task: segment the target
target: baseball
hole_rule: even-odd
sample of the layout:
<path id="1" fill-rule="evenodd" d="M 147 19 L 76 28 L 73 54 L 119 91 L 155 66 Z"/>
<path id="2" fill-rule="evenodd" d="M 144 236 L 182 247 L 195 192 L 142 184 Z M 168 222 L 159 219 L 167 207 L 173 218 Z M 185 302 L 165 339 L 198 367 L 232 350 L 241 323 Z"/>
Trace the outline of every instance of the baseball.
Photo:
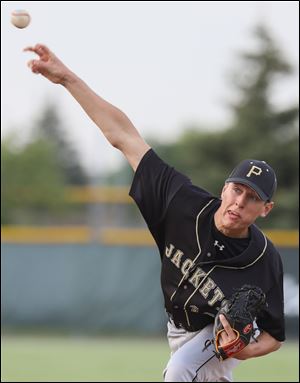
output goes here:
<path id="1" fill-rule="evenodd" d="M 29 13 L 25 10 L 16 10 L 11 13 L 11 23 L 16 27 L 21 29 L 26 28 L 29 24 L 31 19 Z"/>

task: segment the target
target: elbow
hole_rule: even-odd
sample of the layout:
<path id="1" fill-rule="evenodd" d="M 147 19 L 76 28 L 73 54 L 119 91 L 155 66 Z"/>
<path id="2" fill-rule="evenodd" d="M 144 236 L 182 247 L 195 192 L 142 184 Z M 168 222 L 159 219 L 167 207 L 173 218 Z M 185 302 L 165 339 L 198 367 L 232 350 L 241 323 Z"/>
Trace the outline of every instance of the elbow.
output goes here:
<path id="1" fill-rule="evenodd" d="M 270 348 L 270 352 L 274 352 L 279 350 L 281 347 L 283 343 L 284 342 L 281 342 L 277 340 L 273 339 L 273 340 L 272 344 L 273 343 Z"/>
<path id="2" fill-rule="evenodd" d="M 130 132 L 130 127 L 128 127 L 126 116 L 122 113 L 118 114 L 116 114 L 112 120 L 110 125 L 108 129 L 104 132 L 107 139 L 112 146 L 117 149 L 123 152 L 126 143 L 130 137 L 131 131 Z"/>
<path id="3" fill-rule="evenodd" d="M 283 344 L 283 342 L 277 341 L 277 343 L 276 343 L 274 351 L 276 351 L 280 349 Z"/>
<path id="4" fill-rule="evenodd" d="M 121 151 L 122 153 L 124 150 L 124 143 L 119 137 L 115 137 L 113 138 L 108 138 L 108 140 L 113 147 Z"/>
<path id="5" fill-rule="evenodd" d="M 118 140 L 115 138 L 110 137 L 106 137 L 111 145 L 115 148 L 118 149 L 120 148 L 120 144 L 119 140 Z"/>
<path id="6" fill-rule="evenodd" d="M 117 149 L 122 150 L 122 141 L 121 134 L 109 133 L 105 134 L 105 136 L 108 141 L 113 147 Z"/>
<path id="7" fill-rule="evenodd" d="M 280 349 L 283 343 L 283 342 L 280 341 L 276 339 L 269 334 L 268 333 L 269 338 L 270 350 L 270 352 L 272 352 L 276 351 Z"/>

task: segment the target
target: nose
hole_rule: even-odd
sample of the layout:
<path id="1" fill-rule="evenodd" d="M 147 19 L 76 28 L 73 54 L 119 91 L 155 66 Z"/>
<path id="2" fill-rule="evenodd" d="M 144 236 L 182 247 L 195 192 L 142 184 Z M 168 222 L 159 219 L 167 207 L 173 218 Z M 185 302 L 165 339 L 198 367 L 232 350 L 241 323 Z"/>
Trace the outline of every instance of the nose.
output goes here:
<path id="1" fill-rule="evenodd" d="M 242 194 L 237 197 L 235 202 L 236 206 L 240 207 L 238 208 L 243 208 L 245 205 L 245 196 L 246 195 Z"/>

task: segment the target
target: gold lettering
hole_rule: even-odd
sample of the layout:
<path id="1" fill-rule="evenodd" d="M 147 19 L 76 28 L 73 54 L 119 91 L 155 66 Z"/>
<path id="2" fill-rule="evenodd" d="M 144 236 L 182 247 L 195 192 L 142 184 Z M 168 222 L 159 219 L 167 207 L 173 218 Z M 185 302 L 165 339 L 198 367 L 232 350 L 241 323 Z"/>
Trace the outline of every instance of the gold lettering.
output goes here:
<path id="1" fill-rule="evenodd" d="M 180 267 L 181 258 L 184 253 L 181 251 L 179 250 L 178 249 L 171 260 L 171 262 L 177 266 L 177 268 L 181 268 Z"/>
<path id="2" fill-rule="evenodd" d="M 208 301 L 208 303 L 211 307 L 212 306 L 218 301 L 219 301 L 223 300 L 224 296 L 223 292 L 221 291 L 219 287 L 217 287 L 214 291 L 214 295 L 211 300 Z"/>
<path id="3" fill-rule="evenodd" d="M 250 170 L 246 176 L 246 177 L 250 177 L 251 175 L 252 174 L 257 175 L 257 176 L 261 174 L 262 173 L 262 169 L 258 167 L 253 165 Z"/>
<path id="4" fill-rule="evenodd" d="M 211 290 L 215 287 L 215 285 L 214 281 L 210 278 L 209 277 L 203 286 L 202 286 L 200 290 L 199 290 L 203 297 L 206 298 Z"/>
<path id="5" fill-rule="evenodd" d="M 189 281 L 196 289 L 199 285 L 200 281 L 200 279 L 206 275 L 206 274 L 201 268 L 197 267 L 195 271 L 189 280 Z"/>
<path id="6" fill-rule="evenodd" d="M 169 257 L 171 256 L 174 249 L 174 245 L 170 244 L 170 245 L 169 249 L 168 247 L 166 247 L 165 252 L 166 257 L 170 258 Z"/>
<path id="7" fill-rule="evenodd" d="M 181 271 L 183 275 L 187 274 L 190 267 L 193 263 L 191 259 L 186 259 L 183 263 L 181 269 Z"/>

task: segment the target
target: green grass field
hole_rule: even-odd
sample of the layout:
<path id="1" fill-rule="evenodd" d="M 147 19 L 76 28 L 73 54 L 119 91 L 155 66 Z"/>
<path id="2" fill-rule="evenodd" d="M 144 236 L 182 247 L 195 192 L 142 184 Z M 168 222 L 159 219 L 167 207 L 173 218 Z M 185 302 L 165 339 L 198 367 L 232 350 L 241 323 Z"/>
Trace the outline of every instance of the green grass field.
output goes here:
<path id="1" fill-rule="evenodd" d="M 162 381 L 162 371 L 169 357 L 169 350 L 166 338 L 123 338 L 97 337 L 93 338 L 83 337 L 31 336 L 18 336 L 4 335 L 1 341 L 1 382 L 70 382 L 133 381 L 146 382 Z M 298 342 L 285 344 L 280 350 L 267 356 L 253 359 L 243 362 L 234 372 L 235 381 L 242 382 L 294 382 L 299 381 L 299 355 Z"/>

